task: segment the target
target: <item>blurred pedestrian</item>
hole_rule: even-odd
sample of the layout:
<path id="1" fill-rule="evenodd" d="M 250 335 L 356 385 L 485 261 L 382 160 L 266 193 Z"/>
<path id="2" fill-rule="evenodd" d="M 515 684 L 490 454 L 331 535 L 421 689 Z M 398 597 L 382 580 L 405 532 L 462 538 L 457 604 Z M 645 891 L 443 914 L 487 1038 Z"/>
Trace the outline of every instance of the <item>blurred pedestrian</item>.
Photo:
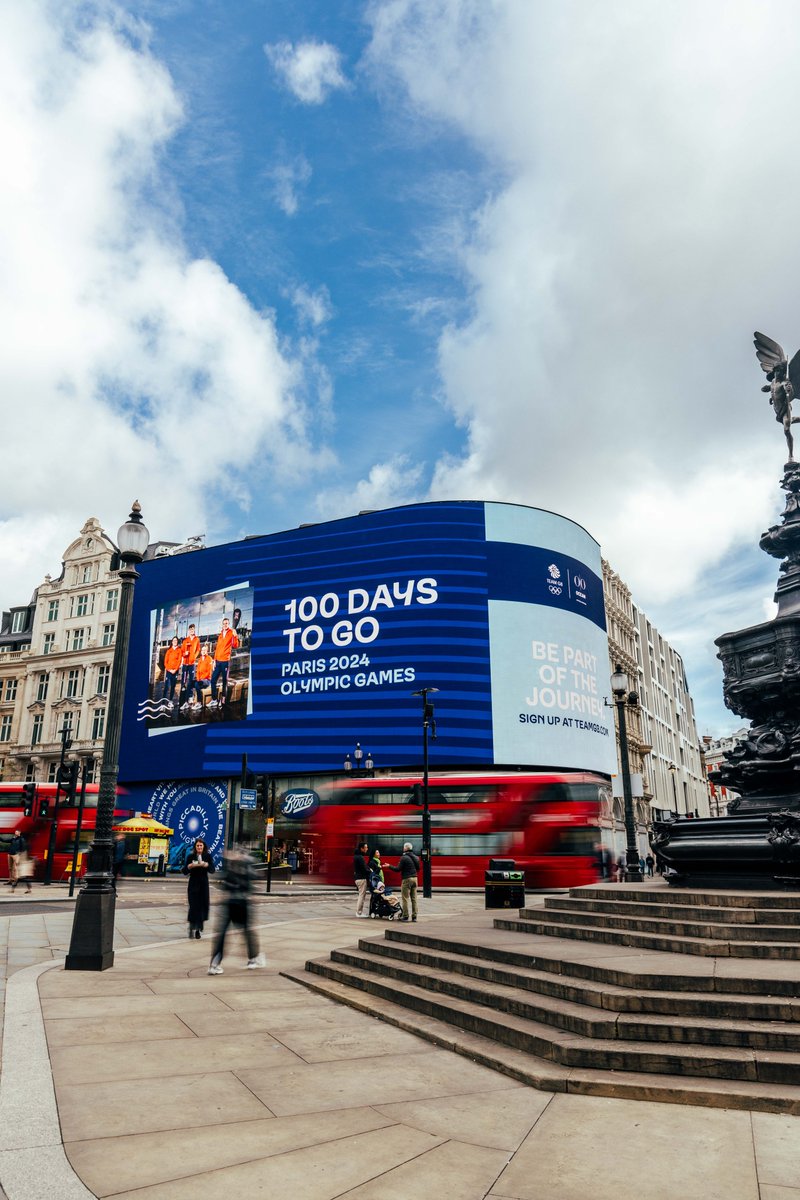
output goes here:
<path id="1" fill-rule="evenodd" d="M 645 859 L 646 870 L 649 877 L 652 877 L 654 873 L 654 858 L 652 854 L 648 853 Z"/>
<path id="2" fill-rule="evenodd" d="M 27 852 L 27 843 L 25 838 L 20 830 L 16 830 L 8 848 L 9 872 L 9 878 L 8 883 L 13 887 L 18 877 L 18 870 L 20 855 Z"/>
<path id="3" fill-rule="evenodd" d="M 627 874 L 627 869 L 624 855 L 620 855 L 617 866 L 617 879 L 619 883 L 625 882 Z"/>
<path id="4" fill-rule="evenodd" d="M 114 890 L 117 890 L 118 883 L 123 874 L 126 851 L 126 839 L 124 833 L 119 833 L 115 840 L 113 850 L 113 882 Z"/>
<path id="5" fill-rule="evenodd" d="M 210 905 L 210 896 L 209 875 L 215 871 L 214 861 L 204 840 L 198 837 L 182 868 L 182 873 L 188 876 L 187 888 L 189 937 L 199 940 L 205 924 L 209 917 Z"/>
<path id="6" fill-rule="evenodd" d="M 14 891 L 19 882 L 24 882 L 26 886 L 26 893 L 32 893 L 31 882 L 33 874 L 34 866 L 33 859 L 30 857 L 26 846 L 16 854 L 16 876 L 11 886 Z"/>
<path id="7" fill-rule="evenodd" d="M 255 873 L 253 860 L 242 847 L 238 846 L 228 852 L 223 859 L 221 884 L 225 895 L 225 902 L 220 908 L 220 924 L 216 936 L 208 974 L 213 975 L 223 974 L 222 960 L 227 929 L 231 923 L 241 928 L 246 940 L 248 956 L 247 969 L 253 969 L 265 967 L 264 956 L 259 953 L 258 940 L 250 925 L 249 899 L 253 888 Z"/>
<path id="8" fill-rule="evenodd" d="M 367 888 L 368 872 L 366 858 L 369 852 L 369 848 L 367 842 L 360 842 L 355 850 L 353 858 L 353 868 L 354 880 L 357 891 L 356 917 L 361 918 L 367 918 L 368 914 L 364 910 Z"/>

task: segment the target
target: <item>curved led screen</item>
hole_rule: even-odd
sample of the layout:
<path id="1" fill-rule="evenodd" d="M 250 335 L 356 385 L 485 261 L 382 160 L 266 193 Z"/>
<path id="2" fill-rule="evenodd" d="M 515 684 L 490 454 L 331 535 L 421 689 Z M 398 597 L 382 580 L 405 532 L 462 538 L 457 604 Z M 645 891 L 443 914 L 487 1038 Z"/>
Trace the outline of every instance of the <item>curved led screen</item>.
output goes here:
<path id="1" fill-rule="evenodd" d="M 421 687 L 435 687 L 436 738 L 429 743 L 431 766 L 547 766 L 613 772 L 614 764 L 613 722 L 603 699 L 608 690 L 609 670 L 599 546 L 583 528 L 556 514 L 523 506 L 475 502 L 441 502 L 390 509 L 143 563 L 136 586 L 120 760 L 121 781 L 237 776 L 244 752 L 253 771 L 282 774 L 337 771 L 358 742 L 379 767 L 418 767 L 422 751 Z"/>

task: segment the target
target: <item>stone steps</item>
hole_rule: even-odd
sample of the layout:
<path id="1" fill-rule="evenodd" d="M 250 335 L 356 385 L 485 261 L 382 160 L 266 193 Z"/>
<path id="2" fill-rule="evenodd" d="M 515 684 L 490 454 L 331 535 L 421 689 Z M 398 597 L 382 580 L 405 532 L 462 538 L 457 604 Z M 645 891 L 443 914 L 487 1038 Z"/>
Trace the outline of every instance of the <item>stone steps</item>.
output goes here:
<path id="1" fill-rule="evenodd" d="M 772 997 L 757 998 L 750 995 L 729 993 L 724 996 L 666 990 L 642 991 L 633 980 L 628 987 L 607 980 L 575 980 L 562 971 L 556 973 L 544 967 L 569 967 L 568 963 L 543 963 L 532 957 L 516 956 L 516 966 L 508 967 L 501 962 L 478 958 L 447 943 L 441 948 L 437 948 L 437 939 L 417 935 L 412 945 L 403 944 L 403 961 L 418 964 L 429 971 L 445 971 L 488 983 L 517 988 L 521 992 L 532 993 L 555 1008 L 563 1003 L 603 1010 L 615 1021 L 619 1013 L 648 1021 L 679 1017 L 690 1022 L 699 1019 L 704 1028 L 711 1021 L 729 1021 L 767 1023 L 779 1021 L 797 1022 L 797 1032 L 800 1037 L 800 999 Z M 381 942 L 370 942 L 370 952 L 378 958 L 392 958 L 398 955 L 392 940 Z M 540 968 L 530 965 L 538 961 Z"/>
<path id="2" fill-rule="evenodd" d="M 492 989 L 492 1007 L 424 986 L 424 980 L 433 978 L 427 965 L 414 980 L 385 975 L 368 966 L 321 960 L 307 963 L 305 972 L 286 972 L 287 977 L 337 1001 L 342 1002 L 538 1089 L 720 1107 L 800 1114 L 800 1087 L 775 1076 L 798 1078 L 800 1055 L 688 1046 L 655 1048 L 645 1043 L 624 1043 L 608 1038 L 593 1039 L 553 1028 L 495 1007 L 502 996 Z M 366 950 L 363 945 L 358 951 L 336 953 L 358 957 Z"/>
<path id="3" fill-rule="evenodd" d="M 303 983 L 540 1088 L 668 1101 L 800 1113 L 800 969 L 793 965 L 800 957 L 800 896 L 733 893 L 675 894 L 662 887 L 573 889 L 567 897 L 547 897 L 542 908 L 495 916 L 461 930 L 453 921 L 442 927 L 386 928 L 383 939 L 363 938 L 356 947 L 333 951 L 330 958 L 307 963 Z"/>

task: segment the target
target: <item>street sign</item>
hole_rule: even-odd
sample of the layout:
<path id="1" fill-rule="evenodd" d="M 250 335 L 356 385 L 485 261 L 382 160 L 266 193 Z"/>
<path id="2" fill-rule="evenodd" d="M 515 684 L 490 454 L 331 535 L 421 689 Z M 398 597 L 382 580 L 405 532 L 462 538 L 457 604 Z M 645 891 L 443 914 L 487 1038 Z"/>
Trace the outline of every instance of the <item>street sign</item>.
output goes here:
<path id="1" fill-rule="evenodd" d="M 239 808 L 243 810 L 255 810 L 257 806 L 257 793 L 255 788 L 241 788 L 239 798 Z"/>
<path id="2" fill-rule="evenodd" d="M 268 818 L 266 825 L 266 837 L 274 837 L 274 820 Z"/>

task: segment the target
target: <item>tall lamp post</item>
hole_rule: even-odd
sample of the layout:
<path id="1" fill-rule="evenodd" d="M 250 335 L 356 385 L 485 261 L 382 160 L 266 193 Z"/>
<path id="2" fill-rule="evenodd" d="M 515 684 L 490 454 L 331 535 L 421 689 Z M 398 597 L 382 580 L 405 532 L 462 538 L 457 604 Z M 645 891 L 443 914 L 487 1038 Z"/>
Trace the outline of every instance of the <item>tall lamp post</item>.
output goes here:
<path id="1" fill-rule="evenodd" d="M 436 733 L 433 703 L 428 700 L 428 696 L 439 691 L 437 687 L 425 687 L 411 694 L 422 698 L 423 724 L 423 774 L 422 797 L 423 808 L 422 831 L 422 850 L 423 896 L 429 899 L 432 895 L 432 870 L 431 823 L 429 803 L 429 735 L 435 739 Z"/>
<path id="2" fill-rule="evenodd" d="M 112 831 L 115 806 L 124 691 L 130 636 L 134 585 L 138 577 L 135 566 L 142 561 L 149 542 L 149 532 L 142 521 L 140 504 L 136 501 L 127 522 L 118 530 L 117 541 L 121 565 L 118 572 L 120 583 L 120 600 L 98 795 L 95 837 L 88 855 L 88 868 L 77 898 L 69 952 L 66 958 L 65 969 L 102 971 L 112 966 L 114 960 L 113 943 L 115 904 Z"/>
<path id="3" fill-rule="evenodd" d="M 674 810 L 676 817 L 679 815 L 676 785 L 676 776 L 677 768 L 674 763 L 670 762 L 668 769 L 672 781 L 672 785 L 674 804 Z"/>
<path id="4" fill-rule="evenodd" d="M 629 683 L 628 676 L 618 663 L 611 677 L 611 688 L 618 715 L 621 766 L 623 786 L 626 839 L 626 857 L 627 861 L 626 878 L 628 882 L 642 882 L 642 875 L 639 865 L 639 851 L 636 841 L 629 759 L 626 717 L 626 706 L 635 707 L 638 703 L 638 697 L 635 692 L 628 692 Z"/>

